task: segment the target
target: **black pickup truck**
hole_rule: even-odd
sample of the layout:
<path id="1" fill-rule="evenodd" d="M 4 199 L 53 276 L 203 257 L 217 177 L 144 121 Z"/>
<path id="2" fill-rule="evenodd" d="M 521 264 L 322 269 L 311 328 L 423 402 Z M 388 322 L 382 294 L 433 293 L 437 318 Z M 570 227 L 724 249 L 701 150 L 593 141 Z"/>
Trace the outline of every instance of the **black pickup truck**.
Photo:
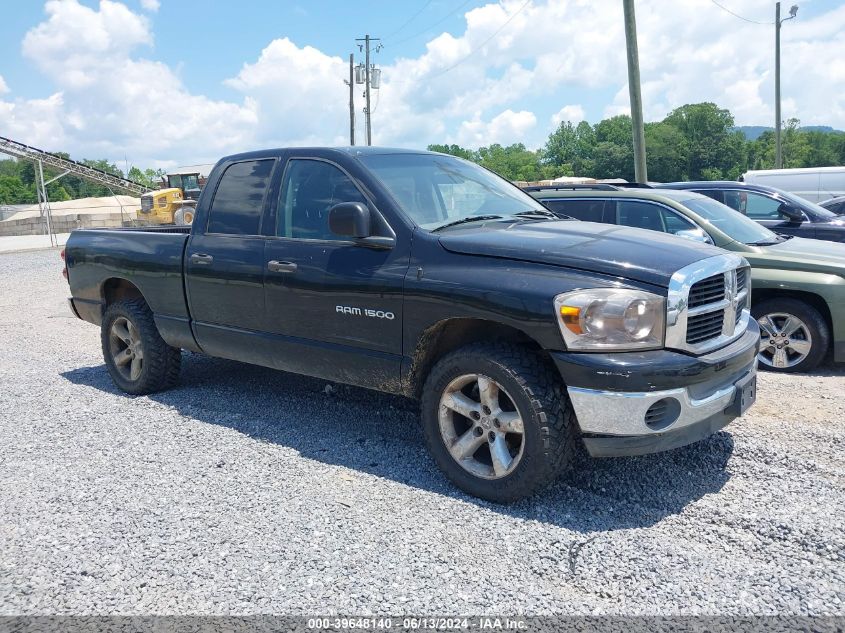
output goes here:
<path id="1" fill-rule="evenodd" d="M 754 399 L 759 329 L 749 314 L 749 266 L 742 256 L 652 231 L 558 219 L 518 188 L 470 162 L 433 153 L 371 148 L 263 150 L 224 158 L 211 172 L 191 228 L 74 230 L 66 246 L 65 259 L 75 315 L 100 326 L 105 365 L 117 387 L 139 395 L 171 387 L 177 382 L 183 349 L 421 399 L 425 440 L 439 467 L 463 491 L 504 503 L 528 495 L 572 465 L 575 445 L 582 441 L 592 456 L 636 455 L 681 446 L 710 435 L 744 412 Z"/>

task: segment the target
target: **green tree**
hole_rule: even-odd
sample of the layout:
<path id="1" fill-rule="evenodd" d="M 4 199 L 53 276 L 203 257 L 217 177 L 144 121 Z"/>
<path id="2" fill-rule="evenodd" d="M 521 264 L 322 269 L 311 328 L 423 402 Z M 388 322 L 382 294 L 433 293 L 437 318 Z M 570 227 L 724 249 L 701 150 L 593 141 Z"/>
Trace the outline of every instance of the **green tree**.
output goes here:
<path id="1" fill-rule="evenodd" d="M 600 179 L 621 178 L 632 182 L 635 177 L 634 172 L 633 149 L 632 145 L 625 146 L 607 141 L 601 141 L 596 145 L 594 155 L 594 170 L 592 176 Z"/>
<path id="2" fill-rule="evenodd" d="M 685 169 L 688 162 L 688 155 L 689 147 L 686 137 L 674 126 L 665 122 L 645 124 L 645 135 L 648 176 L 650 180 L 661 182 L 670 182 L 687 180 Z"/>
<path id="3" fill-rule="evenodd" d="M 36 202 L 34 190 L 24 185 L 20 178 L 16 176 L 6 175 L 0 175 L 0 204 L 27 204 Z"/>
<path id="4" fill-rule="evenodd" d="M 129 170 L 127 178 L 133 181 L 146 186 L 152 189 L 158 188 L 163 170 L 157 170 L 149 169 L 143 170 L 133 165 Z"/>
<path id="5" fill-rule="evenodd" d="M 691 180 L 704 179 L 703 169 L 718 169 L 724 173 L 736 168 L 738 163 L 742 162 L 744 148 L 740 134 L 733 134 L 734 118 L 728 110 L 719 108 L 715 103 L 707 103 L 687 104 L 675 109 L 662 122 L 675 126 L 685 137 L 688 145 L 686 173 Z"/>
<path id="6" fill-rule="evenodd" d="M 437 152 L 451 155 L 468 160 L 476 160 L 477 158 L 473 151 L 454 144 L 433 144 L 426 147 L 430 151 Z"/>
<path id="7" fill-rule="evenodd" d="M 541 178 L 542 172 L 540 161 L 540 153 L 528 150 L 523 144 L 519 143 L 505 147 L 499 144 L 494 144 L 488 147 L 480 147 L 477 153 L 478 161 L 481 165 L 509 180 L 534 181 Z"/>
<path id="8" fill-rule="evenodd" d="M 577 134 L 575 126 L 569 121 L 562 121 L 553 133 L 549 137 L 546 143 L 544 151 L 544 162 L 556 165 L 561 165 L 574 162 L 578 154 L 579 147 Z"/>
<path id="9" fill-rule="evenodd" d="M 563 171 L 568 174 L 555 173 L 557 175 L 579 175 L 589 173 L 594 169 L 593 154 L 595 143 L 595 133 L 591 125 L 585 121 L 580 121 L 576 127 L 570 121 L 560 123 L 557 129 L 550 135 L 544 148 L 541 162 L 545 165 L 559 167 L 558 172 Z"/>
<path id="10" fill-rule="evenodd" d="M 605 119 L 596 124 L 594 128 L 595 139 L 597 143 L 608 142 L 622 146 L 632 146 L 632 130 L 633 130 L 631 117 L 627 115 L 617 115 L 606 119 Z"/>

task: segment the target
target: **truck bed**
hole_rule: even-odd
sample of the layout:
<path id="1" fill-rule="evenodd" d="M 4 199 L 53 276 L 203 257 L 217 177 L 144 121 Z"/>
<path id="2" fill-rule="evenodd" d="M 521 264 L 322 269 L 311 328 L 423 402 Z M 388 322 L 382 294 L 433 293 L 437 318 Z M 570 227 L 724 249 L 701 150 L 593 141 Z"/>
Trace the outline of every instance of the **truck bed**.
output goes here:
<path id="1" fill-rule="evenodd" d="M 190 230 L 187 226 L 167 226 L 163 227 L 140 227 L 76 230 L 71 233 L 65 248 L 66 258 L 69 264 L 69 281 L 76 308 L 82 317 L 90 321 L 98 321 L 106 295 L 112 289 L 129 283 L 138 288 L 148 302 L 158 321 L 174 320 L 187 325 L 189 316 L 183 282 L 183 257 Z"/>

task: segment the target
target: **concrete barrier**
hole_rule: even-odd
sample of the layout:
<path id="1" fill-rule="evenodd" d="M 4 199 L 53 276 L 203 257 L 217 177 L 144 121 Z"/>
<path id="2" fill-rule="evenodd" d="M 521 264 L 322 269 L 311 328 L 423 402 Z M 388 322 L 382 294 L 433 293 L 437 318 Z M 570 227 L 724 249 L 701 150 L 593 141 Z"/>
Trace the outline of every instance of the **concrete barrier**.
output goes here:
<path id="1" fill-rule="evenodd" d="M 118 213 L 70 214 L 53 217 L 53 233 L 66 233 L 79 228 L 95 228 L 99 227 L 110 228 L 123 226 L 125 220 L 134 220 L 136 216 L 134 212 L 122 214 Z M 23 218 L 25 219 L 0 221 L 0 236 L 17 235 L 37 235 L 46 234 L 47 230 L 46 218 L 37 217 Z"/>

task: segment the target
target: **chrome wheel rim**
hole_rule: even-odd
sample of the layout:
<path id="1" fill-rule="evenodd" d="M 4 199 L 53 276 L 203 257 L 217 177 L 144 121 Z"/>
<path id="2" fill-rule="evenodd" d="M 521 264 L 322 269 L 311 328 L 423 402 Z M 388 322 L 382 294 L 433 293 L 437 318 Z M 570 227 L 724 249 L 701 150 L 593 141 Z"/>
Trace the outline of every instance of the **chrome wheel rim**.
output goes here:
<path id="1" fill-rule="evenodd" d="M 761 331 L 761 350 L 757 358 L 763 365 L 777 369 L 790 368 L 800 363 L 807 358 L 812 348 L 812 336 L 808 327 L 802 320 L 795 316 L 787 313 L 770 313 L 758 319 Z"/>
<path id="2" fill-rule="evenodd" d="M 513 400 L 501 385 L 490 377 L 479 374 L 465 374 L 448 383 L 441 397 L 439 407 L 439 425 L 441 437 L 450 455 L 463 469 L 478 477 L 491 480 L 501 479 L 512 473 L 520 462 L 524 449 L 524 424 Z"/>
<path id="3" fill-rule="evenodd" d="M 118 317 L 113 322 L 109 331 L 109 350 L 115 367 L 122 377 L 129 381 L 139 380 L 143 367 L 143 352 L 139 332 L 132 322 L 125 317 Z"/>

